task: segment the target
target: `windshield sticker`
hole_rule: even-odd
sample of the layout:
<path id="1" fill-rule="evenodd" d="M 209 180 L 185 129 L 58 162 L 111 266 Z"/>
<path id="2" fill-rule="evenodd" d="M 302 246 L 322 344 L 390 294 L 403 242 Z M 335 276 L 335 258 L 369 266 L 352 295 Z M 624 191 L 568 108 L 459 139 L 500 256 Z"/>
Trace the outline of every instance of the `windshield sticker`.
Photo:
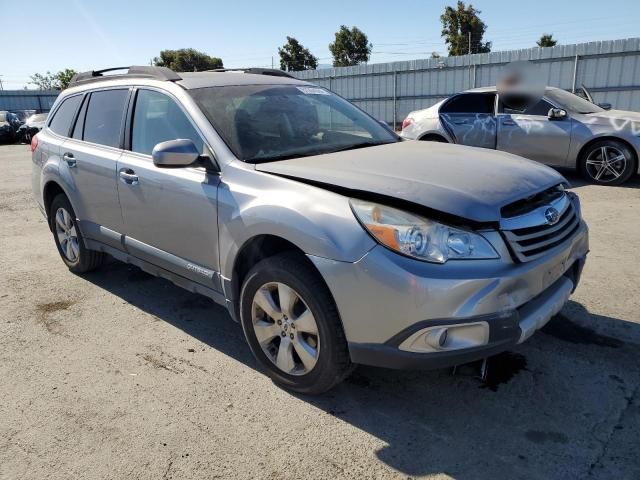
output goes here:
<path id="1" fill-rule="evenodd" d="M 318 95 L 330 95 L 330 92 L 322 88 L 316 87 L 297 86 L 299 87 L 295 87 L 300 91 L 305 94 Z"/>

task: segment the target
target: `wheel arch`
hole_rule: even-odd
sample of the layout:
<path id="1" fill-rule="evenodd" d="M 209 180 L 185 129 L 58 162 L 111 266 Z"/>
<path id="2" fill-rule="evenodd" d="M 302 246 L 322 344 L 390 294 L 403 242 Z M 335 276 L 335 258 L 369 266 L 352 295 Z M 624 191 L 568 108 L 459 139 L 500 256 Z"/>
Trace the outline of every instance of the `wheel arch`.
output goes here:
<path id="1" fill-rule="evenodd" d="M 302 249 L 290 241 L 282 237 L 271 234 L 260 234 L 252 237 L 245 241 L 238 251 L 234 259 L 231 278 L 229 287 L 230 291 L 225 291 L 227 298 L 231 297 L 234 319 L 239 320 L 239 307 L 240 291 L 245 278 L 247 274 L 255 264 L 264 259 L 282 253 L 290 252 L 298 255 L 303 262 L 312 268 L 322 280 L 330 293 L 330 290 L 324 278 L 313 263 Z"/>
<path id="2" fill-rule="evenodd" d="M 58 195 L 61 194 L 65 195 L 67 199 L 71 202 L 71 200 L 69 196 L 62 186 L 58 182 L 54 180 L 50 180 L 43 186 L 43 204 L 49 225 L 50 225 L 50 208 L 54 198 Z"/>
<path id="3" fill-rule="evenodd" d="M 418 140 L 423 141 L 436 141 L 444 143 L 450 143 L 448 139 L 443 136 L 442 134 L 438 133 L 431 132 L 427 132 L 419 137 Z"/>

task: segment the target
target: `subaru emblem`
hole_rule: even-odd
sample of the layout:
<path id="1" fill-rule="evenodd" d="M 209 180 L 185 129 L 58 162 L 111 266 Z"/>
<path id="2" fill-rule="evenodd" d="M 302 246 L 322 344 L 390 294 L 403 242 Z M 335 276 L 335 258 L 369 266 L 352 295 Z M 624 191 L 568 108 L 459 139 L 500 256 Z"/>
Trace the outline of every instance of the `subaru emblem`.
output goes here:
<path id="1" fill-rule="evenodd" d="M 552 225 L 556 224 L 559 220 L 560 216 L 558 210 L 553 207 L 550 207 L 545 210 L 544 215 L 545 218 L 548 225 Z"/>

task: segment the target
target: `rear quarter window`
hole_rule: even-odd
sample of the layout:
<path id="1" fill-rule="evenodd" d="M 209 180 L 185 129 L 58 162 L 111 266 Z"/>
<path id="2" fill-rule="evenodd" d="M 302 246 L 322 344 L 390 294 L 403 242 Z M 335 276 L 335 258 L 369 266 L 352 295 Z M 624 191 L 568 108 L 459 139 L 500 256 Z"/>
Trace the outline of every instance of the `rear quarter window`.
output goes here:
<path id="1" fill-rule="evenodd" d="M 82 99 L 82 95 L 76 95 L 63 100 L 60 106 L 56 111 L 48 127 L 55 133 L 62 136 L 68 137 L 72 122 L 78 107 Z"/>
<path id="2" fill-rule="evenodd" d="M 115 89 L 92 92 L 89 101 L 85 118 L 83 139 L 89 142 L 119 148 L 121 135 L 123 128 L 124 114 L 129 93 L 128 89 Z"/>

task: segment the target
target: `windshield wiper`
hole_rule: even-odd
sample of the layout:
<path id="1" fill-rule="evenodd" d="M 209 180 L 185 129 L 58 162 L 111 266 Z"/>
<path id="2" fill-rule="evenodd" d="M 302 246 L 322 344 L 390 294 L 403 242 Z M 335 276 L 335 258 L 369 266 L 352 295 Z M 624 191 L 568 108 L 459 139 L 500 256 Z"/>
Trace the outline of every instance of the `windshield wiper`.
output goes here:
<path id="1" fill-rule="evenodd" d="M 373 146 L 383 145 L 391 143 L 397 143 L 396 141 L 384 142 L 367 141 L 346 146 L 331 150 L 314 149 L 309 151 L 292 153 L 285 153 L 277 155 L 260 157 L 254 157 L 247 160 L 246 161 L 254 164 L 275 161 L 292 159 L 318 155 L 328 154 Z"/>
<path id="2" fill-rule="evenodd" d="M 384 145 L 392 143 L 397 143 L 397 141 L 385 142 L 378 142 L 366 141 L 368 142 L 363 142 L 350 145 L 333 150 L 326 153 L 333 153 L 364 148 L 374 146 Z"/>
<path id="3" fill-rule="evenodd" d="M 264 163 L 273 161 L 284 160 L 299 158 L 314 155 L 314 153 L 286 153 L 284 154 L 261 157 L 256 157 L 246 160 L 247 162 L 256 164 L 260 163 Z"/>

